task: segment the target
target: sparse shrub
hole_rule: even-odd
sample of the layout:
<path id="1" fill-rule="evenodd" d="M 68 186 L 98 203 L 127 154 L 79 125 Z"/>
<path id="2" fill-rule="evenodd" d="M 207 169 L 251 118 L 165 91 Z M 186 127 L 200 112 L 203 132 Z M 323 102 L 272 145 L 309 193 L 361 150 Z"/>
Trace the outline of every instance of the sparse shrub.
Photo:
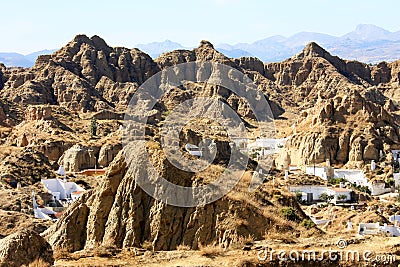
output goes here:
<path id="1" fill-rule="evenodd" d="M 152 242 L 148 241 L 144 241 L 142 244 L 142 248 L 146 250 L 153 250 L 153 246 Z"/>
<path id="2" fill-rule="evenodd" d="M 92 117 L 91 122 L 90 128 L 91 136 L 94 137 L 97 135 L 97 121 L 95 117 Z"/>
<path id="3" fill-rule="evenodd" d="M 177 248 L 178 251 L 189 251 L 191 248 L 187 245 L 179 245 Z"/>
<path id="4" fill-rule="evenodd" d="M 330 183 L 328 184 L 334 185 L 342 183 L 340 182 L 344 182 L 347 181 L 343 178 L 330 178 L 328 182 Z"/>
<path id="5" fill-rule="evenodd" d="M 200 255 L 206 257 L 210 258 L 214 258 L 218 256 L 223 254 L 223 249 L 219 246 L 214 246 L 210 245 L 206 246 L 201 246 L 201 245 L 199 246 L 200 250 Z"/>
<path id="6" fill-rule="evenodd" d="M 280 209 L 280 214 L 285 218 L 291 221 L 297 221 L 299 219 L 297 215 L 295 210 L 291 207 L 285 207 Z"/>
<path id="7" fill-rule="evenodd" d="M 93 250 L 94 255 L 100 257 L 109 257 L 113 256 L 117 254 L 118 250 L 114 245 L 101 245 Z"/>
<path id="8" fill-rule="evenodd" d="M 308 219 L 304 219 L 301 223 L 300 225 L 304 227 L 308 230 L 314 227 L 315 227 L 315 224 L 312 220 Z"/>
<path id="9" fill-rule="evenodd" d="M 343 203 L 346 199 L 347 201 L 347 196 L 343 194 L 339 194 L 341 195 L 338 195 L 337 199 L 340 201 L 343 201 Z"/>
<path id="10" fill-rule="evenodd" d="M 334 195 L 330 195 L 326 193 L 322 193 L 319 197 L 319 199 L 327 203 L 328 204 L 334 199 Z"/>
<path id="11" fill-rule="evenodd" d="M 239 236 L 236 242 L 232 242 L 230 246 L 233 249 L 240 249 L 247 245 L 252 245 L 254 242 L 254 237 L 251 235 L 246 236 L 248 237 L 240 236 Z"/>
<path id="12" fill-rule="evenodd" d="M 302 197 L 302 193 L 300 192 L 296 192 L 296 198 L 299 203 L 303 201 Z"/>

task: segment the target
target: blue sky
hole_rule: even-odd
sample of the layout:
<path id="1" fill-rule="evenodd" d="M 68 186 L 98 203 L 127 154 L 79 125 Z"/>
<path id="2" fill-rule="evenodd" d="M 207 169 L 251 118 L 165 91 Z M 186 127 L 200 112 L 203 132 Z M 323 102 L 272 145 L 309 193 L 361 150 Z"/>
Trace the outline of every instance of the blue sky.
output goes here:
<path id="1" fill-rule="evenodd" d="M 400 8 L 400 1 L 392 0 L 371 1 L 341 0 L 332 1 L 324 0 L 283 1 L 241 0 L 211 0 L 185 1 L 177 0 L 155 1 L 134 1 L 116 0 L 104 2 L 91 0 L 54 1 L 56 0 L 32 1 L 13 0 L 0 3 L 1 24 L 0 31 L 0 52 L 19 52 L 24 54 L 44 49 L 59 48 L 68 42 L 77 34 L 98 35 L 105 39 L 110 45 L 132 47 L 136 44 L 169 39 L 187 46 L 197 46 L 200 40 L 205 39 L 215 44 L 224 43 L 252 42 L 276 34 L 287 36 L 303 31 L 319 32 L 339 36 L 351 31 L 359 24 L 364 23 L 377 25 L 391 31 L 400 31 L 400 22 L 398 15 Z"/>

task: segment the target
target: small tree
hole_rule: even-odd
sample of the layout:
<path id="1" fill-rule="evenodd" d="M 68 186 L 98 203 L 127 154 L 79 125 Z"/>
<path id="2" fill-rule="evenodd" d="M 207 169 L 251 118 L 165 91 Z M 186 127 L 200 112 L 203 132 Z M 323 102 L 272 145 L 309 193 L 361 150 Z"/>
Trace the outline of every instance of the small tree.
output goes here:
<path id="1" fill-rule="evenodd" d="M 347 200 L 347 195 L 341 194 L 340 195 L 339 194 L 337 198 L 338 200 L 343 202 Z"/>
<path id="2" fill-rule="evenodd" d="M 95 117 L 92 117 L 90 130 L 92 137 L 96 136 L 97 134 L 97 121 Z"/>
<path id="3" fill-rule="evenodd" d="M 324 201 L 328 204 L 334 199 L 334 195 L 330 195 L 324 192 L 325 193 L 322 193 L 319 197 L 320 200 Z"/>
<path id="4" fill-rule="evenodd" d="M 297 191 L 296 194 L 296 198 L 299 203 L 302 203 L 303 201 L 302 192 Z"/>

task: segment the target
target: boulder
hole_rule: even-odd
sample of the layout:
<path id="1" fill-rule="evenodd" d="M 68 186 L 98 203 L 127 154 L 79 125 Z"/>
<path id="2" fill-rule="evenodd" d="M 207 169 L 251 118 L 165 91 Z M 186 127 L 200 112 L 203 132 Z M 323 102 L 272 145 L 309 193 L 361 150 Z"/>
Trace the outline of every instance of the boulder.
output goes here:
<path id="1" fill-rule="evenodd" d="M 100 148 L 98 162 L 100 166 L 106 167 L 111 163 L 122 148 L 122 144 L 120 143 L 116 143 L 118 144 L 106 144 L 104 145 Z"/>
<path id="2" fill-rule="evenodd" d="M 37 233 L 33 231 L 28 230 L 24 230 L 8 236 L 0 240 L 0 266 L 9 267 L 19 267 L 23 265 L 29 265 L 37 260 L 41 260 L 41 262 L 48 266 L 52 266 L 54 263 L 53 252 L 51 247 L 47 241 Z"/>
<path id="3" fill-rule="evenodd" d="M 48 120 L 52 119 L 52 111 L 50 106 L 30 105 L 25 111 L 25 120 L 28 121 L 44 120 Z"/>
<path id="4" fill-rule="evenodd" d="M 99 147 L 87 147 L 76 144 L 64 152 L 64 153 L 60 158 L 57 164 L 64 166 L 66 171 L 76 172 L 80 171 L 84 169 L 93 169 L 97 163 L 97 159 L 99 154 Z"/>

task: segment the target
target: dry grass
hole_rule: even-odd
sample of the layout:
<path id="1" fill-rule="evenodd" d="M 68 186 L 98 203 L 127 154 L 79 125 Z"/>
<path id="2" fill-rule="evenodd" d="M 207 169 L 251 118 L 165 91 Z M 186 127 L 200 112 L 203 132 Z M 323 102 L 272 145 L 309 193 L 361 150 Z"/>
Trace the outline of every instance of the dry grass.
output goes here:
<path id="1" fill-rule="evenodd" d="M 201 256 L 209 258 L 215 258 L 224 254 L 223 248 L 219 246 L 215 246 L 211 245 L 205 246 L 199 245 L 199 252 Z"/>
<path id="2" fill-rule="evenodd" d="M 254 240 L 254 236 L 250 235 L 249 235 L 245 237 L 244 236 L 240 236 L 239 235 L 238 240 L 232 242 L 230 246 L 230 249 L 241 249 L 245 246 L 248 246 L 254 244 L 255 238 Z"/>
<path id="3" fill-rule="evenodd" d="M 188 246 L 186 245 L 179 245 L 177 248 L 178 251 L 188 251 L 192 249 Z"/>
<path id="4" fill-rule="evenodd" d="M 63 248 L 57 247 L 53 249 L 53 255 L 55 260 L 66 259 L 72 259 L 72 253 L 69 252 L 67 248 Z"/>
<path id="5" fill-rule="evenodd" d="M 38 259 L 37 259 L 28 265 L 28 267 L 50 267 L 51 265 L 40 258 Z"/>

